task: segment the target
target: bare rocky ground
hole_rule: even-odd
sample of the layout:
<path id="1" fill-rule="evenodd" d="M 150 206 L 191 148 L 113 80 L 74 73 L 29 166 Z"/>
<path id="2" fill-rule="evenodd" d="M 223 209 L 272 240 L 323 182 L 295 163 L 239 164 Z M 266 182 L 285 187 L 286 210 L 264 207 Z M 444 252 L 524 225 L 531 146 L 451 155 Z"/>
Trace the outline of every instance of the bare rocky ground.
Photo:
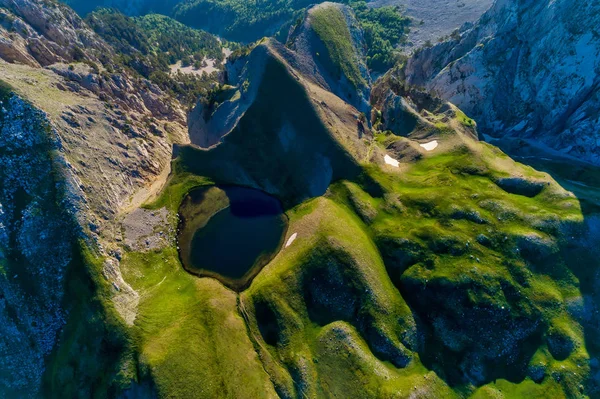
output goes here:
<path id="1" fill-rule="evenodd" d="M 120 219 L 160 188 L 169 173 L 172 142 L 186 142 L 185 113 L 181 106 L 149 81 L 133 76 L 125 71 L 107 72 L 115 53 L 72 10 L 57 3 L 31 0 L 0 0 L 0 81 L 16 95 L 8 97 L 5 87 L 0 119 L 0 189 L 0 265 L 11 278 L 0 279 L 0 397 L 37 397 L 45 370 L 45 362 L 52 351 L 61 330 L 70 317 L 63 301 L 67 269 L 71 261 L 71 248 L 77 238 L 95 244 L 99 256 L 104 258 L 101 272 L 111 287 L 111 298 L 117 311 L 130 326 L 135 319 L 139 295 L 121 278 L 120 257 L 113 244 L 120 235 Z M 145 234 L 148 230 L 140 224 L 154 222 L 142 216 L 135 234 Z M 13 205 L 16 193 L 22 193 L 24 213 Z M 13 350 L 14 342 L 29 342 L 27 350 Z M 15 306 L 17 317 L 7 310 Z M 14 262 L 20 255 L 28 261 Z"/>
<path id="2" fill-rule="evenodd" d="M 414 22 L 409 35 L 409 48 L 418 48 L 425 44 L 428 40 L 434 44 L 441 38 L 450 34 L 456 29 L 461 27 L 464 23 L 477 21 L 482 14 L 489 9 L 494 0 L 374 0 L 370 4 L 375 7 L 400 5 L 405 8 L 406 14 L 414 19 Z"/>
<path id="3" fill-rule="evenodd" d="M 153 250 L 162 248 L 174 241 L 174 231 L 168 228 L 168 212 L 166 208 L 154 211 L 138 208 L 126 216 L 123 222 L 123 226 L 125 235 L 125 245 L 132 250 L 141 251 Z"/>

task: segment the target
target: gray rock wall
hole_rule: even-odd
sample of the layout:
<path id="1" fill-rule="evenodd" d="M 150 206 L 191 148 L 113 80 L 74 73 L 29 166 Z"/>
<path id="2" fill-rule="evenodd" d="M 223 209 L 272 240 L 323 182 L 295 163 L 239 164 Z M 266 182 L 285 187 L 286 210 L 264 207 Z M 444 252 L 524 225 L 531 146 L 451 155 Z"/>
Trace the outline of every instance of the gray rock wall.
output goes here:
<path id="1" fill-rule="evenodd" d="M 515 136 L 534 139 L 541 144 L 570 155 L 598 164 L 600 159 L 600 35 L 597 28 L 600 24 L 600 3 L 592 0 L 574 1 L 567 0 L 539 1 L 497 0 L 494 5 L 473 27 L 462 32 L 461 36 L 421 51 L 408 61 L 404 71 L 407 81 L 413 85 L 425 87 L 438 96 L 454 103 L 475 119 L 484 133 L 496 136 Z"/>

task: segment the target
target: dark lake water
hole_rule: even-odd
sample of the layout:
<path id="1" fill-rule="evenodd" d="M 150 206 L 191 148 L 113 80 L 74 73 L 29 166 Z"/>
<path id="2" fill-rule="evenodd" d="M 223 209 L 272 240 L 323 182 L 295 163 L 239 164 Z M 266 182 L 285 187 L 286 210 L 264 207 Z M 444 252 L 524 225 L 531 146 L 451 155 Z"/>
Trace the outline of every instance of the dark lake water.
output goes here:
<path id="1" fill-rule="evenodd" d="M 232 288 L 244 288 L 264 265 L 268 263 L 280 249 L 287 226 L 287 221 L 280 203 L 277 199 L 257 190 L 231 186 L 230 187 L 204 188 L 192 191 L 184 201 L 180 210 L 182 221 L 179 237 L 180 254 L 185 267 L 189 272 L 202 276 L 216 277 Z M 206 208 L 211 209 L 204 214 Z M 206 201 L 213 201 L 212 205 Z M 221 203 L 220 207 L 214 203 Z M 211 210 L 216 212 L 211 215 Z"/>

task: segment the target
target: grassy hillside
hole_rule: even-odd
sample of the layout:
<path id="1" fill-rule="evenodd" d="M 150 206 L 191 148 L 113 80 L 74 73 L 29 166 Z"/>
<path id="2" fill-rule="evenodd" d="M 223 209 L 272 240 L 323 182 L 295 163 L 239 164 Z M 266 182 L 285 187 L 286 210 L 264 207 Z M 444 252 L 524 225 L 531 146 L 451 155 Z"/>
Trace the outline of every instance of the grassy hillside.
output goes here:
<path id="1" fill-rule="evenodd" d="M 307 97 L 306 81 L 294 79 L 287 64 L 268 51 L 264 64 L 268 78 L 261 81 L 255 101 L 223 143 L 208 152 L 189 147 L 180 148 L 170 179 L 160 196 L 146 207 L 169 210 L 171 227 L 177 225 L 176 213 L 185 194 L 194 187 L 223 183 L 250 185 L 274 193 L 283 201 L 289 221 L 286 241 L 295 233 L 297 238 L 259 273 L 248 289 L 237 295 L 212 279 L 198 279 L 182 271 L 175 243 L 149 251 L 124 250 L 122 265 L 125 277 L 141 295 L 139 313 L 131 333 L 140 354 L 140 368 L 149 370 L 161 396 L 239 397 L 241 386 L 252 397 L 449 397 L 466 398 L 593 397 L 592 372 L 596 315 L 585 314 L 584 305 L 596 291 L 585 283 L 597 268 L 596 248 L 586 224 L 590 216 L 578 199 L 546 174 L 517 163 L 495 147 L 476 141 L 471 120 L 450 106 L 421 111 L 424 116 L 406 138 L 382 133 L 360 139 L 371 155 L 357 160 L 346 145 L 338 144 L 334 129 Z M 383 163 L 383 153 L 398 156 L 398 168 Z M 439 146 L 428 152 L 419 145 L 437 139 Z M 417 153 L 404 158 L 399 148 L 408 145 Z"/>
<path id="2" fill-rule="evenodd" d="M 310 17 L 311 27 L 317 36 L 324 44 L 327 51 L 321 58 L 329 58 L 321 60 L 330 69 L 330 73 L 339 80 L 344 75 L 354 87 L 358 88 L 367 84 L 364 79 L 359 69 L 357 57 L 350 31 L 344 14 L 341 9 L 334 7 L 322 7 L 311 10 Z"/>
<path id="3" fill-rule="evenodd" d="M 402 163 L 400 169 L 369 163 L 361 166 L 381 190 L 375 191 L 361 179 L 339 180 L 330 186 L 325 196 L 288 206 L 289 234 L 299 236 L 289 248 L 283 249 L 238 298 L 215 281 L 191 277 L 181 270 L 174 247 L 147 253 L 126 253 L 123 262 L 126 277 L 144 296 L 134 331 L 142 356 L 162 394 L 235 397 L 241 385 L 255 397 L 299 397 L 409 397 L 417 393 L 429 397 L 494 397 L 501 392 L 509 397 L 577 397 L 584 390 L 589 371 L 585 328 L 575 310 L 585 294 L 578 285 L 585 265 L 592 266 L 597 261 L 584 257 L 585 247 L 567 240 L 569 235 L 585 234 L 584 217 L 578 200 L 548 176 L 516 163 L 492 146 L 482 144 L 440 125 L 442 149 L 417 161 Z M 184 193 L 193 187 L 212 183 L 191 173 L 186 165 L 193 158 L 184 151 L 165 190 L 151 207 L 167 206 L 174 213 Z M 503 189 L 502 179 L 516 175 L 524 183 L 515 189 Z M 279 193 L 283 200 L 302 187 L 289 184 Z M 541 184 L 535 195 L 520 190 L 527 184 Z M 268 175 L 278 174 L 280 168 L 260 169 Z M 235 147 L 235 140 L 223 143 L 222 148 Z M 265 156 L 275 150 L 264 147 Z"/>

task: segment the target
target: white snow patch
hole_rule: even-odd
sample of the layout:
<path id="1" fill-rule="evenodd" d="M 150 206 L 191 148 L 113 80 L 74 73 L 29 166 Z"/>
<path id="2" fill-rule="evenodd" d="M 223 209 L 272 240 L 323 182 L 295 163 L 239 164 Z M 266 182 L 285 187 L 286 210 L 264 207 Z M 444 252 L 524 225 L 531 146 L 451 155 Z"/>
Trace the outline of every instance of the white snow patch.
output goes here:
<path id="1" fill-rule="evenodd" d="M 386 154 L 384 158 L 385 163 L 394 167 L 398 168 L 399 166 L 399 161 L 393 158 Z"/>
<path id="2" fill-rule="evenodd" d="M 285 246 L 285 248 L 287 248 L 292 245 L 292 244 L 296 239 L 298 235 L 299 234 L 295 233 L 291 235 L 287 242 Z"/>
<path id="3" fill-rule="evenodd" d="M 419 145 L 427 151 L 432 151 L 437 148 L 439 144 L 437 140 L 435 140 L 428 143 L 422 144 Z"/>

